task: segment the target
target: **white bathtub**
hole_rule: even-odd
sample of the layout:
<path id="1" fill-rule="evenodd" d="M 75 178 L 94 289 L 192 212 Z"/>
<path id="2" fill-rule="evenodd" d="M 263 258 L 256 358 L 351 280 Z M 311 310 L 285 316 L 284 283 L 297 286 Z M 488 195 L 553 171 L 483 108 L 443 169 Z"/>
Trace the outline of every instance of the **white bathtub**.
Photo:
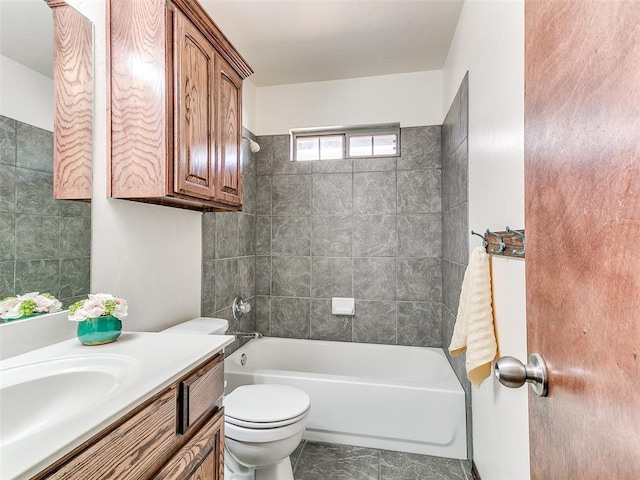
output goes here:
<path id="1" fill-rule="evenodd" d="M 337 443 L 462 459 L 466 458 L 465 394 L 441 349 L 431 348 L 287 339 L 270 337 L 251 341 L 225 359 L 225 376 L 228 394 L 239 385 L 269 383 L 290 385 L 304 390 L 311 397 L 311 408 L 304 438 L 314 441 Z M 246 360 L 243 367 L 241 359 L 244 355 Z"/>

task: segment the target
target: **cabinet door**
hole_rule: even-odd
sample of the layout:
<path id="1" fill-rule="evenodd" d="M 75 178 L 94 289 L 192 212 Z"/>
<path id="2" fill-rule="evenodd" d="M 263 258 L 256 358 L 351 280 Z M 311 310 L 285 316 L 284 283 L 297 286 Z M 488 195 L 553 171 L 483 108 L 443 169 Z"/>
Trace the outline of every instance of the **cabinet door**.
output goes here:
<path id="1" fill-rule="evenodd" d="M 215 195 L 215 103 L 215 60 L 216 54 L 212 45 L 183 13 L 175 8 L 174 13 L 174 70 L 175 108 L 174 126 L 175 130 L 175 149 L 173 185 L 176 192 L 205 199 L 213 199 Z"/>
<path id="2" fill-rule="evenodd" d="M 184 480 L 188 479 L 209 480 L 218 480 L 223 478 L 224 466 L 224 435 L 223 426 L 224 418 L 223 411 L 220 410 L 196 432 L 174 456 L 170 458 L 161 470 L 154 476 L 154 480 Z"/>
<path id="3" fill-rule="evenodd" d="M 235 205 L 242 205 L 242 173 L 241 156 L 242 122 L 241 115 L 242 81 L 240 77 L 222 57 L 218 57 L 217 61 L 218 103 L 219 146 L 216 173 L 216 198 Z"/>

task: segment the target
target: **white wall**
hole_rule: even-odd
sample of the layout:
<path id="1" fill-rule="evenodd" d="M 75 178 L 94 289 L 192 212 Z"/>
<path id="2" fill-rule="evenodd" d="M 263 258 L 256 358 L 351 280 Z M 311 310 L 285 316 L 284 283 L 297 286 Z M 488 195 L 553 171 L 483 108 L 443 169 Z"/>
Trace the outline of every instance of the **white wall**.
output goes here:
<path id="1" fill-rule="evenodd" d="M 469 226 L 477 232 L 485 229 L 504 230 L 505 226 L 522 229 L 524 224 L 524 0 L 502 1 L 466 0 L 443 71 L 443 111 L 447 111 L 465 73 L 469 69 Z M 516 480 L 529 478 L 529 454 L 527 392 L 525 388 L 514 390 L 503 387 L 492 376 L 477 390 L 473 390 L 473 413 L 474 459 L 483 480 Z M 525 269 L 523 261 L 493 258 L 494 308 L 500 355 L 511 355 L 526 361 Z M 470 247 L 475 247 L 479 242 L 470 236 Z"/>
<path id="2" fill-rule="evenodd" d="M 53 83 L 52 79 L 26 67 L 7 57 L 0 55 L 0 115 L 8 117 L 53 132 Z"/>
<path id="3" fill-rule="evenodd" d="M 92 206 L 92 242 L 91 291 L 112 293 L 128 300 L 130 317 L 125 321 L 124 328 L 129 330 L 154 331 L 200 315 L 201 280 L 201 214 L 197 212 L 106 198 L 107 172 L 105 32 L 105 2 L 101 0 L 81 0 L 73 5 L 95 23 L 95 64 L 94 159 L 94 182 Z"/>
<path id="4" fill-rule="evenodd" d="M 242 122 L 243 126 L 255 134 L 256 126 L 256 86 L 248 79 L 243 80 L 243 87 Z"/>
<path id="5" fill-rule="evenodd" d="M 322 126 L 343 126 L 379 123 L 400 122 L 402 127 L 441 124 L 443 116 L 442 103 L 442 70 L 358 78 L 351 79 L 284 85 L 256 88 L 256 135 L 288 134 L 291 128 L 298 128 Z"/>

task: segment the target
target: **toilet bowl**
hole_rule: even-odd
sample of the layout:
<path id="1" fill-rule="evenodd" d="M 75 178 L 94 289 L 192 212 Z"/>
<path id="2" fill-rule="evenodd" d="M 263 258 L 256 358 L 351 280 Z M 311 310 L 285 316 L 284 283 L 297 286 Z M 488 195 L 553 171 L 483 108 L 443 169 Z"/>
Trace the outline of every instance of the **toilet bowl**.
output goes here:
<path id="1" fill-rule="evenodd" d="M 299 444 L 302 438 L 310 405 L 310 398 L 306 393 L 296 388 L 283 385 L 260 384 L 240 386 L 224 396 L 225 416 L 225 480 L 294 480 L 289 456 Z M 220 335 L 225 333 L 229 323 L 223 319 L 200 317 L 166 329 L 162 332 L 181 334 Z"/>

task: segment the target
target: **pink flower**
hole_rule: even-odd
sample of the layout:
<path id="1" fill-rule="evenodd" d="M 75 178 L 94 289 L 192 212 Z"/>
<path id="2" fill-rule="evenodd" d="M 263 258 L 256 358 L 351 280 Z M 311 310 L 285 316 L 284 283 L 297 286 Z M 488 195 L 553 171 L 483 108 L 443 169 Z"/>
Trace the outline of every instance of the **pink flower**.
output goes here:
<path id="1" fill-rule="evenodd" d="M 101 316 L 105 313 L 105 309 L 101 301 L 97 300 L 90 300 L 84 303 L 83 309 L 81 309 L 84 316 L 88 318 L 96 318 Z"/>

